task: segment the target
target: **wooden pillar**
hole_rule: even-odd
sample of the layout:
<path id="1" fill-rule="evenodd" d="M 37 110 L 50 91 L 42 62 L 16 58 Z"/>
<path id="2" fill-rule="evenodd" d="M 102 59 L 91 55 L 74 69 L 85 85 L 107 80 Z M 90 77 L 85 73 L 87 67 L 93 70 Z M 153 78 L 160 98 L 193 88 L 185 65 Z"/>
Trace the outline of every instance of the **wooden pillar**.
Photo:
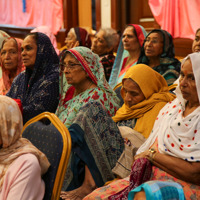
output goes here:
<path id="1" fill-rule="evenodd" d="M 96 11 L 96 30 L 98 31 L 101 27 L 101 0 L 95 0 L 95 5 L 96 3 L 95 7 Z"/>
<path id="2" fill-rule="evenodd" d="M 66 29 L 68 31 L 71 27 L 75 27 L 79 25 L 78 22 L 78 0 L 63 0 L 63 19 L 64 29 Z"/>

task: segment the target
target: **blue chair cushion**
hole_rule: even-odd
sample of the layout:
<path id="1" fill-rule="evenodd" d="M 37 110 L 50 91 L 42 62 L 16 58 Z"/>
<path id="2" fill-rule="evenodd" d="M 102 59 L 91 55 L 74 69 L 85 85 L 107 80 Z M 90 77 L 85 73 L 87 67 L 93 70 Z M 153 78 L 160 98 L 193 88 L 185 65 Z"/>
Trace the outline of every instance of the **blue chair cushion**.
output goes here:
<path id="1" fill-rule="evenodd" d="M 29 125 L 24 131 L 22 137 L 29 139 L 32 143 L 35 146 L 46 155 L 51 165 L 48 170 L 46 174 L 42 177 L 45 183 L 45 193 L 44 200 L 50 200 L 51 198 L 54 183 L 56 176 L 57 171 L 62 153 L 63 145 L 63 140 L 61 135 L 54 125 L 52 124 L 47 125 L 40 121 L 38 121 Z"/>

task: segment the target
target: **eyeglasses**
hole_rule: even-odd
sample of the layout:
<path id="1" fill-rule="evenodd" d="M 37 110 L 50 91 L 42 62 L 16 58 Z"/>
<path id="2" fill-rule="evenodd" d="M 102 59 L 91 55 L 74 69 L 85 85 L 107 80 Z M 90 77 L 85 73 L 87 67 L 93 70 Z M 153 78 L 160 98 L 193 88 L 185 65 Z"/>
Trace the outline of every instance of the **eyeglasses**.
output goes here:
<path id="1" fill-rule="evenodd" d="M 76 68 L 76 66 L 81 66 L 81 64 L 75 63 L 69 63 L 67 64 L 61 63 L 60 66 L 62 72 L 64 72 L 65 68 L 66 68 L 71 71 L 75 70 Z"/>
<path id="2" fill-rule="evenodd" d="M 150 40 L 152 39 L 146 39 L 145 38 L 144 43 L 148 43 L 146 42 L 150 43 L 151 42 L 153 44 L 163 43 L 163 41 L 161 41 L 154 39 Z"/>

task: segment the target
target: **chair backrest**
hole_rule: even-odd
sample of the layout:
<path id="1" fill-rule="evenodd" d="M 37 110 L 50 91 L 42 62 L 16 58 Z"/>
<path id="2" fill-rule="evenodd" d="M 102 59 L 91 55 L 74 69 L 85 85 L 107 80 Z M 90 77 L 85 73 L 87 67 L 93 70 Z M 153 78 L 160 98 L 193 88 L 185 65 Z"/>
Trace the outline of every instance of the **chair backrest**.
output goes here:
<path id="1" fill-rule="evenodd" d="M 124 101 L 121 95 L 121 91 L 122 85 L 118 85 L 120 86 L 114 88 L 115 93 L 116 91 L 117 96 L 120 100 L 120 108 L 124 103 Z"/>
<path id="2" fill-rule="evenodd" d="M 48 170 L 46 174 L 42 177 L 45 183 L 45 193 L 44 200 L 58 200 L 60 197 L 60 193 L 64 179 L 65 174 L 71 151 L 71 138 L 70 134 L 68 130 L 55 114 L 47 112 L 45 112 L 29 120 L 24 126 L 22 132 L 22 137 L 29 139 L 32 143 L 34 145 L 41 151 L 46 155 L 51 165 Z M 52 123 L 48 124 L 43 122 L 46 118 Z"/>

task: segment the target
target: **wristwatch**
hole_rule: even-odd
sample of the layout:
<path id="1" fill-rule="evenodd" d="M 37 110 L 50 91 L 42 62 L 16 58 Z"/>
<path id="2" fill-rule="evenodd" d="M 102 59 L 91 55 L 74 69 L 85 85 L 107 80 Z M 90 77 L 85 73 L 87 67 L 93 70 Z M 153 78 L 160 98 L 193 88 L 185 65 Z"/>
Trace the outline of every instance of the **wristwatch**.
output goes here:
<path id="1" fill-rule="evenodd" d="M 154 157 L 156 156 L 154 155 L 158 152 L 153 148 L 152 148 L 150 149 L 149 150 L 150 154 L 148 156 L 150 161 L 152 162 Z"/>

